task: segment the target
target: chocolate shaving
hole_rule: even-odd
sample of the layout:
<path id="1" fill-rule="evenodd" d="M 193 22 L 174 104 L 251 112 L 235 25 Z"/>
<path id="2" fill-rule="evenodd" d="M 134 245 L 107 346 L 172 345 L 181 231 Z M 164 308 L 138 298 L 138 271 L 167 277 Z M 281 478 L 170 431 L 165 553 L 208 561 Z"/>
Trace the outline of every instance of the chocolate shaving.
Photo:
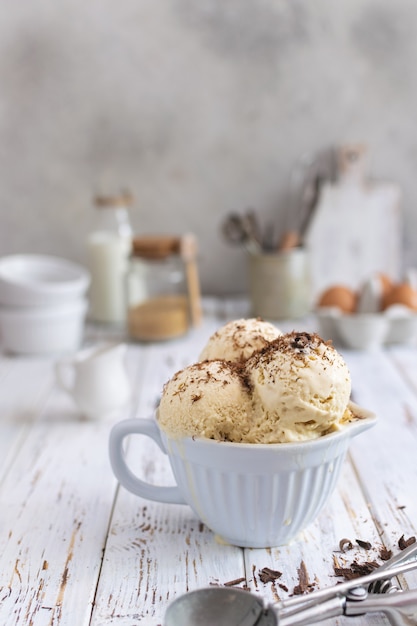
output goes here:
<path id="1" fill-rule="evenodd" d="M 371 549 L 372 548 L 372 544 L 369 542 L 358 539 L 356 539 L 357 544 L 361 547 L 367 550 Z"/>
<path id="2" fill-rule="evenodd" d="M 353 549 L 353 545 L 350 539 L 344 538 L 340 540 L 339 544 L 339 548 L 341 552 L 344 552 Z"/>
<path id="3" fill-rule="evenodd" d="M 243 582 L 245 582 L 245 578 L 243 577 L 226 582 L 224 585 L 226 587 L 230 587 L 235 586 L 242 583 Z"/>
<path id="4" fill-rule="evenodd" d="M 265 583 L 273 582 L 282 576 L 282 572 L 275 570 L 273 570 L 267 567 L 265 567 L 261 570 L 260 570 L 258 574 L 260 579 L 262 583 L 267 584 Z"/>
<path id="5" fill-rule="evenodd" d="M 324 351 L 321 357 L 331 363 L 333 362 L 336 355 L 336 351 L 330 342 L 326 342 L 318 335 L 314 333 L 292 331 L 291 333 L 286 333 L 271 341 L 262 349 L 255 353 L 251 359 L 256 361 L 267 363 L 274 359 L 277 351 L 289 354 L 296 359 L 306 361 L 309 355 L 318 352 L 323 345 Z"/>
<path id="6" fill-rule="evenodd" d="M 344 579 L 348 581 L 359 577 L 361 575 L 359 574 L 354 572 L 349 568 L 335 567 L 334 570 L 335 575 L 339 577 L 343 577 Z"/>
<path id="7" fill-rule="evenodd" d="M 382 547 L 379 554 L 380 558 L 384 561 L 388 561 L 392 556 L 392 550 L 390 550 L 384 547 Z"/>
<path id="8" fill-rule="evenodd" d="M 309 333 L 296 333 L 298 334 L 293 333 L 293 339 L 290 345 L 295 349 L 300 349 L 298 350 L 302 351 L 308 346 L 311 341 L 312 337 Z"/>
<path id="9" fill-rule="evenodd" d="M 299 580 L 299 584 L 294 587 L 293 594 L 296 595 L 301 595 L 311 591 L 314 587 L 314 583 L 310 583 L 307 570 L 304 561 L 301 561 L 300 566 L 297 570 Z"/>
<path id="10" fill-rule="evenodd" d="M 355 560 L 351 565 L 351 566 L 354 570 L 359 572 L 361 575 L 365 575 L 370 573 L 379 567 L 379 564 L 375 561 L 369 561 L 362 563 L 357 563 Z"/>
<path id="11" fill-rule="evenodd" d="M 404 533 L 400 538 L 398 542 L 398 547 L 399 545 L 400 550 L 403 550 L 411 545 L 416 542 L 416 537 L 412 536 L 407 539 L 404 538 Z"/>
<path id="12" fill-rule="evenodd" d="M 358 563 L 357 561 L 353 561 L 349 567 L 342 567 L 334 566 L 334 571 L 336 576 L 341 576 L 345 578 L 345 580 L 351 580 L 368 574 L 372 572 L 380 566 L 376 561 L 370 561 L 362 563 Z"/>

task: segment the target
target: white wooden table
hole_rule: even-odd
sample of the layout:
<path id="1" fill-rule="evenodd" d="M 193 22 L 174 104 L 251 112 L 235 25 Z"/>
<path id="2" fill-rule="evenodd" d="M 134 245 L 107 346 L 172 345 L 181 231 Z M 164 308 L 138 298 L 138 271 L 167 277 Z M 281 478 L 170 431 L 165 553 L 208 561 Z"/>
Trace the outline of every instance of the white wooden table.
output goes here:
<path id="1" fill-rule="evenodd" d="M 77 626 L 162 624 L 168 602 L 188 590 L 233 581 L 270 601 L 290 596 L 299 582 L 299 570 L 303 561 L 313 589 L 335 584 L 334 563 L 349 566 L 352 561 L 378 561 L 382 546 L 398 553 L 398 540 L 417 535 L 417 346 L 409 346 L 368 353 L 343 351 L 351 371 L 354 400 L 377 413 L 380 421 L 374 429 L 354 439 L 337 488 L 319 519 L 287 547 L 268 549 L 242 549 L 217 543 L 213 534 L 198 521 L 187 506 L 161 504 L 140 499 L 117 486 L 109 464 L 107 445 L 112 424 L 127 416 L 151 417 L 164 382 L 177 370 L 195 360 L 209 335 L 227 320 L 246 315 L 245 303 L 207 302 L 204 324 L 179 340 L 158 344 L 128 346 L 128 368 L 134 392 L 130 409 L 107 420 L 93 421 L 82 419 L 71 398 L 55 385 L 53 359 L 0 356 L 0 625 L 66 625 Z M 136 473 L 161 484 L 173 482 L 166 460 L 148 438 L 130 437 L 128 450 L 129 462 Z M 387 624 L 381 613 L 355 618 L 342 618 L 325 622 L 336 624 Z M 283 576 L 273 582 L 263 583 L 259 574 L 263 567 L 281 571 Z M 281 324 L 283 330 L 312 329 L 312 321 Z M 400 580 L 402 587 L 417 588 L 417 573 L 413 572 Z M 350 538 L 355 548 L 341 553 L 339 543 L 342 538 Z M 101 337 L 99 330 L 89 330 L 88 343 Z M 360 548 L 357 539 L 371 543 L 371 549 Z"/>

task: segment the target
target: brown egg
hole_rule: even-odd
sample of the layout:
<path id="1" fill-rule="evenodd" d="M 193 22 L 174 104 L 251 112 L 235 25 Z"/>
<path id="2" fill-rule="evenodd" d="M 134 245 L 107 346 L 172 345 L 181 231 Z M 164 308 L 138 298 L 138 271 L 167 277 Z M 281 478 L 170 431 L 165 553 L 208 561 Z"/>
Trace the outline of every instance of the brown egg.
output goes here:
<path id="1" fill-rule="evenodd" d="M 399 304 L 407 307 L 413 310 L 417 311 L 417 292 L 412 286 L 407 283 L 399 283 L 392 286 L 391 290 L 386 294 L 383 300 L 383 308 L 385 309 L 392 305 Z"/>
<path id="2" fill-rule="evenodd" d="M 320 307 L 336 307 L 345 313 L 350 313 L 355 312 L 357 300 L 357 294 L 351 289 L 343 285 L 334 285 L 323 292 L 319 300 L 318 305 Z"/>

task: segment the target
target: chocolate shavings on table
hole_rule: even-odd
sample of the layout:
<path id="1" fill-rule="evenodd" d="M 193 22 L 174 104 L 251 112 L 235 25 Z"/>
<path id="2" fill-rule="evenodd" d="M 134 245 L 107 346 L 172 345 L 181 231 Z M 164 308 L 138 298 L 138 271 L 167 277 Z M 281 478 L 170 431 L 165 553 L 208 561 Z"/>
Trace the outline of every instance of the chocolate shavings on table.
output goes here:
<path id="1" fill-rule="evenodd" d="M 339 548 L 341 552 L 344 552 L 353 549 L 353 545 L 350 539 L 346 538 L 344 538 L 340 540 L 339 544 Z"/>
<path id="2" fill-rule="evenodd" d="M 337 559 L 334 559 L 334 572 L 336 576 L 340 576 L 345 578 L 345 580 L 351 580 L 368 574 L 372 572 L 380 566 L 376 561 L 370 561 L 362 563 L 358 563 L 357 561 L 353 561 L 349 567 L 340 567 Z"/>
<path id="3" fill-rule="evenodd" d="M 384 561 L 388 561 L 392 556 L 393 554 L 392 550 L 382 547 L 379 554 L 380 558 Z"/>
<path id="4" fill-rule="evenodd" d="M 316 583 L 310 583 L 306 566 L 304 562 L 305 561 L 301 561 L 300 566 L 297 570 L 299 580 L 299 584 L 294 587 L 293 592 L 294 595 L 301 595 L 312 591 Z"/>
<path id="5" fill-rule="evenodd" d="M 333 566 L 335 575 L 338 576 L 344 577 L 345 580 L 351 580 L 368 574 L 381 566 L 375 561 L 368 561 L 363 563 L 359 563 L 355 560 L 348 566 L 340 566 L 338 559 L 334 556 L 334 561 Z M 412 536 L 407 539 L 402 535 L 398 541 L 398 545 L 401 551 L 405 549 L 416 542 L 416 537 Z M 392 550 L 382 546 L 379 553 L 379 558 L 383 561 L 387 561 L 391 558 L 393 554 Z M 350 540 L 345 538 L 340 540 L 339 547 L 342 552 L 349 550 L 351 546 Z M 367 550 L 372 549 L 372 543 L 365 541 L 356 539 L 356 543 L 361 547 Z"/>
<path id="6" fill-rule="evenodd" d="M 272 583 L 273 582 L 282 576 L 282 572 L 268 568 L 269 567 L 264 567 L 263 569 L 258 571 L 259 579 L 260 579 L 262 583 L 266 584 L 270 582 Z"/>
<path id="7" fill-rule="evenodd" d="M 403 550 L 411 545 L 416 542 L 416 537 L 414 536 L 409 537 L 411 538 L 406 539 L 405 540 L 404 535 L 402 535 L 399 540 L 398 543 L 400 550 Z"/>
<path id="8" fill-rule="evenodd" d="M 375 561 L 367 561 L 359 564 L 355 559 L 349 566 L 344 567 L 340 565 L 338 560 L 334 555 L 334 560 L 333 567 L 335 575 L 343 578 L 348 581 L 370 574 L 381 565 Z M 299 581 L 293 590 L 293 595 L 302 595 L 312 591 L 317 583 L 311 583 L 309 580 L 307 569 L 303 559 L 297 571 Z M 258 571 L 258 577 L 263 584 L 273 583 L 282 576 L 282 572 L 265 567 Z M 401 551 L 416 542 L 416 537 L 412 536 L 407 539 L 402 535 L 397 543 Z M 343 552 L 353 549 L 353 544 L 348 538 L 342 538 L 339 543 L 339 549 Z M 382 561 L 388 561 L 392 556 L 392 550 L 388 549 L 383 546 L 380 550 L 379 556 Z M 224 583 L 224 586 L 229 587 L 235 586 L 245 582 L 245 578 L 243 577 Z M 365 541 L 356 538 L 356 543 L 362 548 L 368 550 L 372 549 L 372 543 Z M 279 582 L 279 587 L 285 591 L 289 589 L 283 584 Z"/>
<path id="9" fill-rule="evenodd" d="M 243 582 L 245 582 L 245 577 L 241 577 L 224 583 L 224 586 L 229 587 L 235 586 L 242 583 Z"/>

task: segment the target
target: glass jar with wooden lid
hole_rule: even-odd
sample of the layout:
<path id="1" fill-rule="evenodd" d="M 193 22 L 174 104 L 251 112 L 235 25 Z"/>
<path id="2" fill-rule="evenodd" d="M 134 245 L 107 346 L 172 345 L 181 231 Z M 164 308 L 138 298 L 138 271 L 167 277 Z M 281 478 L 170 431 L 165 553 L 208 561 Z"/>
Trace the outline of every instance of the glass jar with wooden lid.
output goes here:
<path id="1" fill-rule="evenodd" d="M 144 236 L 134 238 L 132 244 L 132 250 L 127 277 L 127 329 L 129 337 L 134 340 L 147 341 L 153 341 L 173 338 L 185 334 L 192 323 L 190 309 L 190 301 L 187 280 L 187 264 L 184 260 L 182 238 L 173 236 Z"/>

